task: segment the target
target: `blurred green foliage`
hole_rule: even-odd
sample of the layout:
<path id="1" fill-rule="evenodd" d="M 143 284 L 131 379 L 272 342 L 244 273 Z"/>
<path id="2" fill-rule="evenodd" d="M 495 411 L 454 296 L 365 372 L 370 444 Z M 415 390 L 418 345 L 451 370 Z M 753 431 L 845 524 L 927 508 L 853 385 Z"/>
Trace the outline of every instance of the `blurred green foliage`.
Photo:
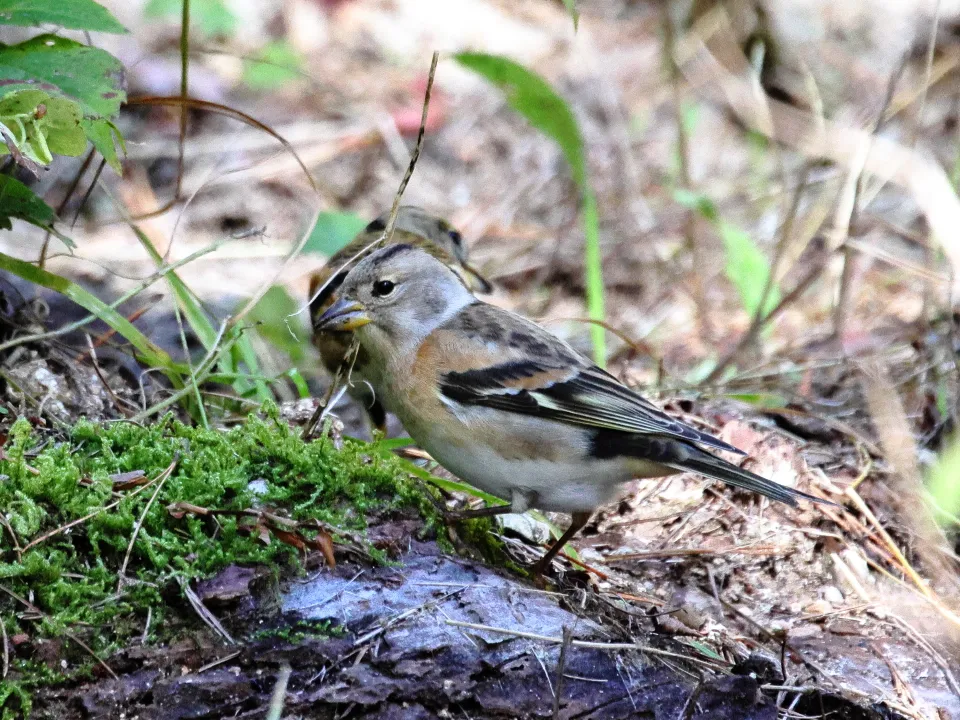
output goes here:
<path id="1" fill-rule="evenodd" d="M 94 31 L 113 33 L 126 33 L 127 31 L 106 8 L 91 0 L 0 0 L 0 24 L 23 26 L 37 26 L 47 24 L 57 25 L 66 29 Z"/>
<path id="2" fill-rule="evenodd" d="M 577 0 L 563 0 L 564 5 L 572 19 L 575 31 L 578 31 L 579 17 L 579 12 Z"/>
<path id="3" fill-rule="evenodd" d="M 366 220 L 353 213 L 336 212 L 325 212 L 320 213 L 307 241 L 302 250 L 307 253 L 316 253 L 329 257 L 347 245 L 368 224 Z"/>
<path id="4" fill-rule="evenodd" d="M 228 37 L 234 34 L 238 26 L 239 20 L 223 0 L 190 0 L 190 15 L 192 27 L 202 35 L 208 37 Z M 149 0 L 144 9 L 145 16 L 149 18 L 179 18 L 182 12 L 183 0 Z"/>
<path id="5" fill-rule="evenodd" d="M 287 41 L 280 40 L 269 43 L 263 47 L 255 58 L 244 60 L 243 81 L 249 88 L 257 90 L 273 90 L 301 77 L 302 59 L 293 47 Z"/>
<path id="6" fill-rule="evenodd" d="M 960 516 L 960 434 L 955 434 L 931 470 L 928 477 L 928 489 L 937 508 L 953 520 Z"/>
<path id="7" fill-rule="evenodd" d="M 584 141 L 577 120 L 567 102 L 539 75 L 508 58 L 489 54 L 465 52 L 455 55 L 455 59 L 462 65 L 482 76 L 502 91 L 511 106 L 536 128 L 558 143 L 571 169 L 573 177 L 580 191 L 585 239 L 585 278 L 587 311 L 591 319 L 601 321 L 605 319 L 604 292 L 599 233 L 599 220 L 595 198 L 588 176 Z M 606 360 L 605 329 L 594 323 L 591 327 L 591 336 L 595 361 L 602 367 Z"/>
<path id="8" fill-rule="evenodd" d="M 283 286 L 276 285 L 271 287 L 251 310 L 248 315 L 249 319 L 255 323 L 256 332 L 274 347 L 286 354 L 296 366 L 305 362 L 307 358 L 306 348 L 308 344 L 306 326 L 295 329 L 304 331 L 300 334 L 295 335 L 291 327 L 287 325 L 288 318 L 295 315 L 300 307 Z M 290 378 L 296 383 L 298 378 Z"/>
<path id="9" fill-rule="evenodd" d="M 763 252 L 749 234 L 722 218 L 715 204 L 705 195 L 683 188 L 679 188 L 674 191 L 674 198 L 676 202 L 696 212 L 714 227 L 723 241 L 727 259 L 725 267 L 726 275 L 737 291 L 744 309 L 751 317 L 755 315 L 763 302 L 763 314 L 767 313 L 775 307 L 780 299 L 780 291 L 776 284 L 772 285 L 765 301 L 763 299 L 764 290 L 769 280 L 771 269 L 770 264 Z"/>

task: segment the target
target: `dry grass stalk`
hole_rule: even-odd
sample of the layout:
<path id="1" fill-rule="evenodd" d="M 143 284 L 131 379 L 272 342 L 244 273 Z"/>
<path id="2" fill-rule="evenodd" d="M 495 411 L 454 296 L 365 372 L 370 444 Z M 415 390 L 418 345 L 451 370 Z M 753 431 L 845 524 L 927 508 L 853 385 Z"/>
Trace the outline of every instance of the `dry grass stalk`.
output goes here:
<path id="1" fill-rule="evenodd" d="M 287 663 L 283 663 L 279 672 L 270 701 L 269 710 L 265 720 L 278 720 L 282 717 L 286 694 L 288 683 L 292 673 L 292 667 Z"/>
<path id="2" fill-rule="evenodd" d="M 864 372 L 863 384 L 868 406 L 886 458 L 894 471 L 892 477 L 899 487 L 892 488 L 894 495 L 901 499 L 900 508 L 911 530 L 920 540 L 916 548 L 928 572 L 945 581 L 952 579 L 952 573 L 945 563 L 943 554 L 934 550 L 947 546 L 946 540 L 935 521 L 925 496 L 922 476 L 917 461 L 917 449 L 907 417 L 898 395 L 883 366 L 879 362 L 861 366 Z M 913 567 L 856 491 L 848 488 L 847 495 L 875 528 L 887 546 L 917 588 L 935 604 L 943 615 L 960 629 L 960 614 L 945 605 L 930 586 Z"/>
<path id="3" fill-rule="evenodd" d="M 393 234 L 402 196 L 411 178 L 422 150 L 425 135 L 430 99 L 440 53 L 434 52 L 432 57 L 425 94 L 419 131 L 409 164 L 395 195 L 385 228 L 379 237 L 362 248 L 351 257 L 344 261 L 343 265 L 331 274 L 330 278 L 316 289 L 305 305 L 300 308 L 295 314 L 299 314 L 309 309 L 311 303 L 326 290 L 327 285 L 336 277 L 341 269 L 347 267 L 371 250 L 389 241 Z M 246 306 L 240 315 L 247 310 Z"/>
<path id="4" fill-rule="evenodd" d="M 205 606 L 200 598 L 190 586 L 189 582 L 180 579 L 181 586 L 188 601 L 201 620 L 217 634 L 221 636 L 228 644 L 235 645 L 235 641 L 216 616 Z"/>
<path id="5" fill-rule="evenodd" d="M 155 480 L 157 487 L 144 508 L 134 527 L 134 530 L 120 569 L 118 573 L 119 578 L 117 590 L 118 594 L 127 580 L 125 573 L 138 535 L 148 512 L 158 495 L 166 481 L 172 474 L 178 462 L 178 458 L 176 456 L 173 461 L 165 468 Z"/>
<path id="6" fill-rule="evenodd" d="M 960 203 L 945 172 L 927 152 L 910 148 L 886 138 L 872 136 L 868 131 L 834 122 L 767 97 L 758 100 L 752 81 L 752 70 L 736 44 L 729 20 L 722 7 L 718 7 L 701 18 L 693 29 L 676 43 L 676 61 L 692 86 L 704 94 L 721 102 L 749 127 L 811 159 L 828 159 L 853 175 L 863 161 L 862 173 L 882 182 L 891 182 L 905 190 L 918 205 L 954 270 L 954 292 L 960 291 L 960 242 L 954 230 L 960 226 Z"/>
<path id="7" fill-rule="evenodd" d="M 682 660 L 702 665 L 714 669 L 725 666 L 724 661 L 712 660 L 708 661 L 698 657 L 688 656 L 635 643 L 611 643 L 577 640 L 572 640 L 569 644 L 573 647 L 596 649 L 614 652 L 616 651 L 631 650 L 660 657 Z M 545 642 L 553 644 L 564 644 L 564 638 L 525 632 L 485 625 L 446 619 L 444 623 L 450 626 L 505 635 L 520 638 Z"/>

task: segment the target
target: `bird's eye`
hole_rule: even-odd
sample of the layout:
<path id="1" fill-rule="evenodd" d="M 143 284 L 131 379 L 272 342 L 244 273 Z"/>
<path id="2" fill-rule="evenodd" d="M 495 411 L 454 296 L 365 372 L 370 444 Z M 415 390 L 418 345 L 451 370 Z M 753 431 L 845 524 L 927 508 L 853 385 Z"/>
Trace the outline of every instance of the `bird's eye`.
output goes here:
<path id="1" fill-rule="evenodd" d="M 450 229 L 448 233 L 449 236 L 454 245 L 458 247 L 462 245 L 463 241 L 461 233 L 454 229 Z"/>
<path id="2" fill-rule="evenodd" d="M 392 293 L 395 287 L 395 283 L 388 280 L 379 280 L 374 282 L 372 290 L 373 295 L 377 297 L 384 297 Z"/>

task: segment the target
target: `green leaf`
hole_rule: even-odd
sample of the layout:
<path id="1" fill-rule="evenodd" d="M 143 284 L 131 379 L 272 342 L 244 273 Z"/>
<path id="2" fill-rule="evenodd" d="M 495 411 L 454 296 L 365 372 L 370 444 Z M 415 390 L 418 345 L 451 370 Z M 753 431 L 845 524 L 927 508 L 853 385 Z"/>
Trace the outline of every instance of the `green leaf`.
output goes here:
<path id="1" fill-rule="evenodd" d="M 302 64 L 302 59 L 293 47 L 285 41 L 276 41 L 268 44 L 261 49 L 256 58 L 244 61 L 243 80 L 250 88 L 260 90 L 268 90 L 277 88 L 301 77 L 300 72 Z"/>
<path id="2" fill-rule="evenodd" d="M 228 37 L 233 35 L 238 25 L 238 20 L 236 16 L 227 6 L 223 0 L 192 0 L 190 6 L 191 25 L 195 25 L 200 34 L 210 37 Z M 145 16 L 149 18 L 179 17 L 181 13 L 183 0 L 150 0 L 144 9 Z"/>
<path id="3" fill-rule="evenodd" d="M 283 374 L 292 381 L 298 393 L 299 399 L 306 399 L 311 397 L 309 385 L 297 368 L 292 368 Z"/>
<path id="4" fill-rule="evenodd" d="M 379 439 L 374 443 L 378 450 L 393 450 L 414 445 L 417 443 L 410 437 L 398 437 L 396 438 L 383 438 Z"/>
<path id="5" fill-rule="evenodd" d="M 87 149 L 86 137 L 80 125 L 82 117 L 79 106 L 74 102 L 58 97 L 51 97 L 46 104 L 46 110 L 42 117 L 36 121 L 39 131 L 45 135 L 47 145 L 51 153 L 72 156 L 79 156 Z"/>
<path id="6" fill-rule="evenodd" d="M 84 118 L 81 122 L 81 126 L 86 136 L 109 164 L 118 174 L 122 174 L 122 168 L 118 154 L 117 147 L 125 156 L 126 148 L 122 136 L 116 126 L 107 119 L 92 119 Z"/>
<path id="7" fill-rule="evenodd" d="M 22 90 L 41 90 L 52 95 L 59 95 L 78 102 L 84 117 L 115 117 L 126 98 L 124 87 L 124 70 L 122 64 L 107 52 L 55 35 L 41 35 L 14 46 L 0 45 L 0 75 L 3 79 L 3 95 Z"/>
<path id="8" fill-rule="evenodd" d="M 568 105 L 542 77 L 510 59 L 504 57 L 480 53 L 463 52 L 455 55 L 455 59 L 462 65 L 479 74 L 503 91 L 510 105 L 535 127 L 558 143 L 571 168 L 574 179 L 582 190 L 586 186 L 586 169 L 582 136 L 576 120 Z"/>
<path id="9" fill-rule="evenodd" d="M 249 314 L 250 319 L 256 323 L 256 330 L 267 342 L 288 355 L 293 363 L 300 364 L 306 359 L 305 342 L 292 334 L 285 321 L 287 317 L 295 314 L 299 306 L 282 286 L 276 285 L 271 287 L 251 310 Z"/>
<path id="10" fill-rule="evenodd" d="M 76 245 L 72 240 L 55 229 L 53 225 L 57 218 L 52 208 L 48 205 L 29 188 L 18 180 L 5 175 L 0 175 L 0 229 L 11 230 L 12 226 L 11 218 L 20 219 L 47 230 L 62 240 L 68 248 L 72 248 Z"/>
<path id="11" fill-rule="evenodd" d="M 698 213 L 715 227 L 724 244 L 727 258 L 725 270 L 728 278 L 737 290 L 744 308 L 751 316 L 755 315 L 762 299 L 763 292 L 770 275 L 770 265 L 762 251 L 749 234 L 721 218 L 718 210 L 714 203 L 705 195 L 682 188 L 674 189 L 674 198 L 676 202 Z M 779 303 L 780 295 L 778 287 L 773 284 L 766 300 L 763 310 L 765 315 Z"/>
<path id="12" fill-rule="evenodd" d="M 367 226 L 367 221 L 352 213 L 330 212 L 321 212 L 303 248 L 303 252 L 321 254 L 329 257 L 344 247 L 362 230 Z"/>
<path id="13" fill-rule="evenodd" d="M 38 164 L 47 165 L 52 161 L 52 153 L 73 156 L 77 156 L 83 153 L 87 146 L 85 135 L 80 125 L 81 115 L 79 106 L 76 102 L 38 90 L 19 90 L 0 98 L 0 122 L 8 129 L 6 143 L 12 138 L 20 152 Z"/>
<path id="14" fill-rule="evenodd" d="M 36 26 L 48 24 L 58 25 L 66 29 L 96 31 L 112 33 L 126 33 L 127 31 L 106 8 L 92 0 L 0 0 L 0 24 L 23 26 Z"/>
<path id="15" fill-rule="evenodd" d="M 56 219 L 53 209 L 24 184 L 14 178 L 4 175 L 0 175 L 0 228 L 11 229 L 10 218 L 18 218 L 42 228 L 50 228 Z"/>
<path id="16" fill-rule="evenodd" d="M 695 211 L 705 219 L 712 223 L 718 222 L 719 218 L 719 214 L 714 204 L 709 198 L 702 194 L 683 188 L 676 188 L 673 194 L 676 202 L 691 210 Z"/>
<path id="17" fill-rule="evenodd" d="M 687 644 L 700 652 L 704 656 L 720 662 L 727 662 L 724 658 L 711 648 L 703 643 L 699 641 L 691 639 L 684 639 L 685 644 Z"/>
<path id="18" fill-rule="evenodd" d="M 501 89 L 511 106 L 522 115 L 536 128 L 551 138 L 558 144 L 570 167 L 574 179 L 581 191 L 585 240 L 585 276 L 587 310 L 591 319 L 601 321 L 605 318 L 604 295 L 599 234 L 599 218 L 593 193 L 588 178 L 583 138 L 575 117 L 565 100 L 539 75 L 504 57 L 480 53 L 463 52 L 455 55 L 455 59 L 462 65 L 474 71 Z M 595 361 L 602 367 L 605 363 L 606 354 L 604 328 L 592 323 L 591 334 Z"/>
<path id="19" fill-rule="evenodd" d="M 727 276 L 737 289 L 744 308 L 752 317 L 760 308 L 763 292 L 770 275 L 770 265 L 763 253 L 748 233 L 722 220 L 717 227 L 724 244 L 727 256 L 726 269 Z M 778 287 L 772 286 L 762 310 L 763 314 L 770 312 L 779 302 L 780 296 Z"/>
<path id="20" fill-rule="evenodd" d="M 949 515 L 956 516 L 960 513 L 960 435 L 955 435 L 940 456 L 929 474 L 928 483 L 928 489 L 937 507 Z"/>
<path id="21" fill-rule="evenodd" d="M 768 393 L 760 392 L 758 393 L 727 393 L 726 397 L 744 402 L 760 408 L 775 409 L 788 407 L 789 401 L 785 396 L 775 393 Z"/>
<path id="22" fill-rule="evenodd" d="M 684 101 L 681 106 L 681 121 L 684 132 L 688 135 L 693 135 L 700 121 L 701 109 L 699 104 L 694 102 Z"/>

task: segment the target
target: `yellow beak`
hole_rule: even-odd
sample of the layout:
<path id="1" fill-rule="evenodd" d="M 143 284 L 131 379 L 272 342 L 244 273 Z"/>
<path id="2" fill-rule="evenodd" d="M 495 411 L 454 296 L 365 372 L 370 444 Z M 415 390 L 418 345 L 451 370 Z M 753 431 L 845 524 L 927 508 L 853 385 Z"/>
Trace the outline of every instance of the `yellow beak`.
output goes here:
<path id="1" fill-rule="evenodd" d="M 371 322 L 372 318 L 368 315 L 364 305 L 348 298 L 340 298 L 314 322 L 314 330 L 322 332 L 331 331 L 351 331 Z"/>

